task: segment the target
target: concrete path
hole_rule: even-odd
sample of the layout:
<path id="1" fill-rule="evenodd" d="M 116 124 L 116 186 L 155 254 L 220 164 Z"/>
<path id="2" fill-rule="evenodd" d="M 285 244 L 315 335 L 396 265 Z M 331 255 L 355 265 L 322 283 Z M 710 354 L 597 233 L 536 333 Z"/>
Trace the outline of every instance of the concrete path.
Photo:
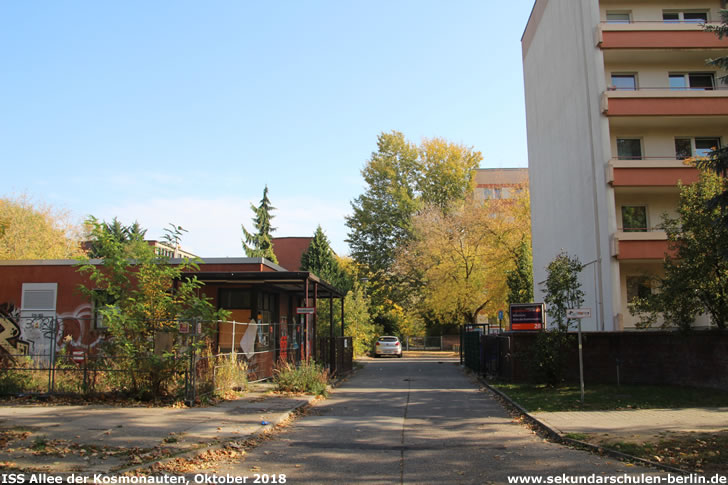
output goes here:
<path id="1" fill-rule="evenodd" d="M 249 452 L 243 461 L 218 465 L 217 474 L 252 478 L 256 475 L 285 476 L 288 483 L 508 483 L 508 477 L 535 475 L 618 475 L 656 472 L 544 441 L 522 425 L 513 421 L 491 394 L 480 389 L 479 384 L 465 375 L 454 359 L 405 358 L 367 361 L 358 373 L 334 392 L 328 400 L 317 403 L 308 415 L 299 419 L 287 429 Z"/>
<path id="2" fill-rule="evenodd" d="M 530 414 L 562 434 L 573 433 L 585 433 L 606 434 L 617 437 L 655 437 L 666 432 L 712 432 L 728 429 L 728 407 L 714 408 L 651 409 L 608 411 L 550 412 L 536 412 Z"/>
<path id="3" fill-rule="evenodd" d="M 143 457 L 154 451 L 158 456 L 160 451 L 177 453 L 198 448 L 200 444 L 229 440 L 241 440 L 274 424 L 287 416 L 292 410 L 309 402 L 312 396 L 284 397 L 268 393 L 270 386 L 258 386 L 237 400 L 224 402 L 214 407 L 176 408 L 164 407 L 118 407 L 97 405 L 83 406 L 66 406 L 32 405 L 20 406 L 0 405 L 0 438 L 23 437 L 8 442 L 0 448 L 0 462 L 12 463 L 20 468 L 40 469 L 59 473 L 89 471 L 105 472 L 123 465 L 130 455 L 123 450 L 132 450 Z M 47 442 L 53 453 L 45 454 L 29 450 L 40 440 Z M 81 452 L 77 446 L 100 448 L 96 455 Z"/>

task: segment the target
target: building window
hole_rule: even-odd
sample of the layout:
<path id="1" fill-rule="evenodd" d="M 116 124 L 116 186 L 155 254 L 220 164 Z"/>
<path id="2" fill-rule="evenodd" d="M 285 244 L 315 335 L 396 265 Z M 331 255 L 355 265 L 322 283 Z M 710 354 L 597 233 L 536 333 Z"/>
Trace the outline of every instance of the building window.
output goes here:
<path id="1" fill-rule="evenodd" d="M 221 308 L 233 310 L 234 309 L 252 309 L 251 289 L 220 289 L 219 296 L 219 307 Z"/>
<path id="2" fill-rule="evenodd" d="M 626 276 L 627 302 L 632 303 L 637 298 L 643 299 L 649 297 L 652 293 L 652 289 L 650 283 L 650 279 L 646 276 Z"/>
<path id="3" fill-rule="evenodd" d="M 715 89 L 714 74 L 712 73 L 669 73 L 669 85 L 671 90 L 711 90 Z"/>
<path id="4" fill-rule="evenodd" d="M 105 329 L 109 327 L 103 315 L 98 311 L 109 305 L 114 305 L 115 301 L 107 291 L 98 289 L 93 290 L 92 305 L 92 315 L 94 328 L 99 329 Z"/>
<path id="5" fill-rule="evenodd" d="M 622 224 L 624 232 L 648 232 L 647 210 L 646 206 L 622 206 L 621 210 L 622 214 Z"/>
<path id="6" fill-rule="evenodd" d="M 707 157 L 714 148 L 721 148 L 720 138 L 716 137 L 697 137 L 695 138 L 676 138 L 675 143 L 676 159 L 683 160 L 694 156 L 699 157 Z"/>
<path id="7" fill-rule="evenodd" d="M 704 157 L 708 156 L 713 149 L 720 148 L 720 138 L 694 138 L 695 148 L 695 155 L 698 157 Z"/>
<path id="8" fill-rule="evenodd" d="M 668 11 L 663 11 L 663 21 L 666 23 L 677 23 L 681 22 L 692 23 L 707 23 L 708 19 L 708 11 L 678 11 L 670 10 Z"/>
<path id="9" fill-rule="evenodd" d="M 616 142 L 617 144 L 617 155 L 619 160 L 638 160 L 642 159 L 641 139 L 637 138 L 617 138 Z"/>
<path id="10" fill-rule="evenodd" d="M 614 24 L 629 24 L 631 21 L 631 16 L 630 12 L 606 12 L 606 19 L 607 23 Z"/>
<path id="11" fill-rule="evenodd" d="M 636 76 L 633 74 L 611 74 L 611 85 L 614 90 L 637 90 Z"/>

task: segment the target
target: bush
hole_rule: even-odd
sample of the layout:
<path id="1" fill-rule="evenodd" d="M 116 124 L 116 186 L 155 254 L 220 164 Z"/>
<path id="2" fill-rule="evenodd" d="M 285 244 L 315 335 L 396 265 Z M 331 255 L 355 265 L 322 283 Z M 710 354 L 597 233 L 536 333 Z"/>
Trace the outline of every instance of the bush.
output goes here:
<path id="1" fill-rule="evenodd" d="M 317 395 L 325 395 L 328 384 L 328 371 L 318 364 L 311 360 L 300 362 L 298 365 L 283 361 L 278 364 L 274 370 L 274 375 L 273 379 L 279 391 L 305 393 Z"/>
<path id="2" fill-rule="evenodd" d="M 48 390 L 48 370 L 41 371 L 31 370 L 36 367 L 34 361 L 29 357 L 22 357 L 14 361 L 7 361 L 2 364 L 9 366 L 0 370 L 0 394 L 9 395 L 30 392 L 44 392 Z"/>
<path id="3" fill-rule="evenodd" d="M 568 356 L 570 351 L 574 345 L 574 336 L 570 334 L 557 330 L 541 331 L 536 338 L 535 347 L 531 354 L 530 367 L 530 375 L 533 380 L 537 382 L 554 386 L 564 381 Z"/>
<path id="4" fill-rule="evenodd" d="M 248 381 L 247 375 L 248 371 L 248 366 L 241 358 L 242 354 L 230 354 L 217 356 L 216 361 L 214 383 L 216 392 L 222 394 L 234 390 L 243 390 L 247 389 Z"/>

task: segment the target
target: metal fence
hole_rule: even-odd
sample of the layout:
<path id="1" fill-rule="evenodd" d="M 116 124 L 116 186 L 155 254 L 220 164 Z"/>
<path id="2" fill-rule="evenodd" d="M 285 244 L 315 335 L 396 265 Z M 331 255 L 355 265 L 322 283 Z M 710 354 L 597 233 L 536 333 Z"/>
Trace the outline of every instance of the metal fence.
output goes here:
<path id="1" fill-rule="evenodd" d="M 333 376 L 342 375 L 352 371 L 353 367 L 353 337 L 335 337 L 332 339 L 328 337 L 320 337 L 317 342 L 316 351 L 316 361 L 320 363 L 329 369 L 329 373 Z M 332 352 L 332 341 L 334 347 Z"/>
<path id="2" fill-rule="evenodd" d="M 408 337 L 406 340 L 406 350 L 443 350 L 442 341 L 442 336 L 434 336 L 432 337 Z"/>
<path id="3" fill-rule="evenodd" d="M 163 381 L 166 394 L 183 394 L 186 401 L 191 404 L 201 397 L 214 392 L 243 386 L 246 381 L 257 381 L 272 377 L 275 365 L 279 360 L 300 362 L 302 353 L 302 332 L 300 324 L 288 323 L 173 321 L 158 322 L 144 343 L 145 348 L 120 355 L 99 322 L 88 315 L 69 318 L 42 316 L 24 317 L 2 313 L 0 321 L 0 394 L 78 394 L 128 392 L 142 384 L 151 386 L 153 391 L 159 391 L 159 382 Z M 152 369 L 147 375 L 139 369 Z M 142 382 L 150 376 L 154 382 Z"/>

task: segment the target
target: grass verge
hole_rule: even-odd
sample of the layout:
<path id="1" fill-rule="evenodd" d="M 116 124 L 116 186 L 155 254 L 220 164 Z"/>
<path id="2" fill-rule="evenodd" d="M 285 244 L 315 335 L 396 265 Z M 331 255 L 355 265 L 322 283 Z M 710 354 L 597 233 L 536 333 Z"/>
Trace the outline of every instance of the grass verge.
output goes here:
<path id="1" fill-rule="evenodd" d="M 588 410 L 608 410 L 674 408 L 697 407 L 723 407 L 728 403 L 728 392 L 715 390 L 669 386 L 623 385 L 588 385 L 585 389 L 585 398 L 583 406 L 580 401 L 580 387 L 571 385 L 552 387 L 544 385 L 491 383 L 491 385 L 507 395 L 530 412 L 544 411 L 548 412 Z"/>

